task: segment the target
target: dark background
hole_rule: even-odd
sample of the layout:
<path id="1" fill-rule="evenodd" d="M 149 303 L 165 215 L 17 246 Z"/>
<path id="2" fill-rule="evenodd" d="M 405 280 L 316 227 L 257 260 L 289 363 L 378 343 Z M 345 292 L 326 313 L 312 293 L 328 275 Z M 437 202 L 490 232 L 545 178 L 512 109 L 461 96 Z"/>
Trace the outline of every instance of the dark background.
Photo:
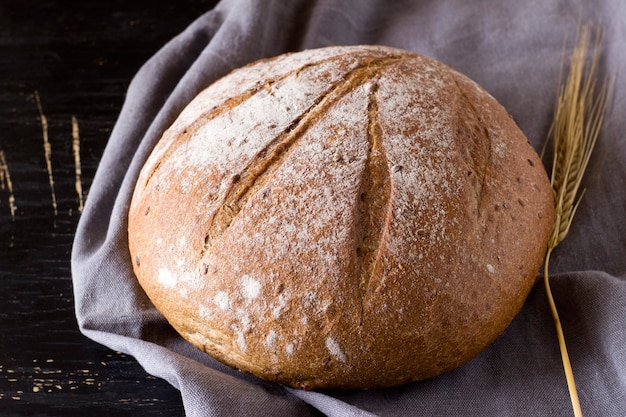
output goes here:
<path id="1" fill-rule="evenodd" d="M 81 198 L 76 189 L 76 168 L 72 132 L 72 116 L 77 122 L 83 200 L 88 198 L 89 188 L 108 138 L 122 105 L 128 84 L 140 66 L 166 42 L 203 13 L 214 7 L 216 0 L 178 0 L 167 2 L 120 0 L 100 2 L 56 0 L 0 0 L 0 416 L 137 416 L 175 416 L 184 414 L 179 392 L 164 381 L 148 375 L 132 358 L 99 345 L 80 334 L 75 320 L 70 264 L 70 255 L 75 228 L 80 217 Z M 49 154 L 47 159 L 37 95 L 47 123 Z"/>

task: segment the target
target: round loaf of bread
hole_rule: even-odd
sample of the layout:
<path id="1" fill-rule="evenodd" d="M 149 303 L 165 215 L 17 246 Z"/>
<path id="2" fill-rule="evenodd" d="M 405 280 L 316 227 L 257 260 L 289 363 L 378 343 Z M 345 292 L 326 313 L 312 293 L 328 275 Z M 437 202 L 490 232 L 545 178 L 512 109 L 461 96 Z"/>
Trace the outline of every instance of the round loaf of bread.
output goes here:
<path id="1" fill-rule="evenodd" d="M 390 386 L 431 377 L 463 364 L 495 340 L 518 313 L 533 284 L 544 255 L 554 219 L 553 196 L 544 166 L 520 129 L 501 105 L 473 81 L 439 62 L 408 51 L 379 46 L 325 47 L 260 61 L 236 70 L 213 84 L 193 99 L 163 136 L 141 170 L 132 200 L 128 221 L 130 255 L 137 278 L 154 305 L 186 340 L 223 363 L 270 381 L 302 388 L 368 388 Z"/>

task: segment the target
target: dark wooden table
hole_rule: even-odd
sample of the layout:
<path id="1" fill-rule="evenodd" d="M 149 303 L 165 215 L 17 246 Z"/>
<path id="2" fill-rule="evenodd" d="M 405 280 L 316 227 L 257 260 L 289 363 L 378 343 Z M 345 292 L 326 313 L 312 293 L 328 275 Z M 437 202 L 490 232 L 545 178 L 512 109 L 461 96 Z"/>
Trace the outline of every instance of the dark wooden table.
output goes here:
<path id="1" fill-rule="evenodd" d="M 184 414 L 179 392 L 164 381 L 150 376 L 131 358 L 95 343 L 80 334 L 75 320 L 70 265 L 70 253 L 74 234 L 84 200 L 89 199 L 89 188 L 109 135 L 118 115 L 130 80 L 142 64 L 168 40 L 216 4 L 214 0 L 180 0 L 160 3 L 146 0 L 110 0 L 102 2 L 67 0 L 0 0 L 0 416 L 154 416 L 175 416 Z"/>

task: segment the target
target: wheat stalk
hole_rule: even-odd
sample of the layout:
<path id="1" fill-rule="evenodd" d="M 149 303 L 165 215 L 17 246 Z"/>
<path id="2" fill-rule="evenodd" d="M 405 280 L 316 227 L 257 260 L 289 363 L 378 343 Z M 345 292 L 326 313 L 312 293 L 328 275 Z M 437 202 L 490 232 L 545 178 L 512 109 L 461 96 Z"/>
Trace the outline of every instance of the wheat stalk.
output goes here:
<path id="1" fill-rule="evenodd" d="M 587 63 L 587 54 L 591 45 L 592 34 L 589 26 L 583 26 L 579 31 L 579 36 L 571 56 L 568 78 L 561 86 L 558 93 L 554 118 L 549 134 L 553 147 L 551 182 L 555 198 L 555 221 L 544 262 L 544 284 L 557 333 L 559 345 L 573 410 L 576 417 L 583 416 L 579 401 L 572 369 L 559 316 L 550 286 L 548 269 L 551 253 L 563 240 L 568 233 L 574 216 L 584 193 L 580 188 L 583 176 L 589 162 L 591 154 L 596 143 L 604 117 L 611 88 L 607 79 L 598 89 L 596 79 L 601 37 L 601 32 L 596 32 L 591 59 Z"/>

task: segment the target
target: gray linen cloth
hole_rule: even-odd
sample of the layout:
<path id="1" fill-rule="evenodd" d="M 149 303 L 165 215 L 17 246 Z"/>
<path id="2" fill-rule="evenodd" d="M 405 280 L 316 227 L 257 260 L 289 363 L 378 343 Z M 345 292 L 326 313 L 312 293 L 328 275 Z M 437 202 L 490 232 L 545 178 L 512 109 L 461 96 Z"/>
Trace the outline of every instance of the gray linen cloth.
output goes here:
<path id="1" fill-rule="evenodd" d="M 519 416 L 572 415 L 553 324 L 542 285 L 537 283 L 519 315 L 495 343 L 465 365 L 439 377 L 394 388 L 360 391 L 306 392 L 266 383 L 228 368 L 195 349 L 179 337 L 153 307 L 134 278 L 127 248 L 127 212 L 132 191 L 141 166 L 164 130 L 199 91 L 233 69 L 257 59 L 303 49 L 342 44 L 381 44 L 408 49 L 438 59 L 477 81 L 505 106 L 538 152 L 543 145 L 553 113 L 565 37 L 566 53 L 570 51 L 580 19 L 603 26 L 604 30 L 600 75 L 617 75 L 614 93 L 599 142 L 584 182 L 587 191 L 568 237 L 554 254 L 551 268 L 554 294 L 561 314 L 583 409 L 588 416 L 626 416 L 626 141 L 626 78 L 620 75 L 626 70 L 626 1 L 563 1 L 364 0 L 225 0 L 203 15 L 146 62 L 129 86 L 127 97 L 98 169 L 76 234 L 72 262 L 77 318 L 83 334 L 113 349 L 132 354 L 149 373 L 165 379 L 181 391 L 185 410 L 188 416 L 302 416 L 322 414 L 332 416 Z"/>

